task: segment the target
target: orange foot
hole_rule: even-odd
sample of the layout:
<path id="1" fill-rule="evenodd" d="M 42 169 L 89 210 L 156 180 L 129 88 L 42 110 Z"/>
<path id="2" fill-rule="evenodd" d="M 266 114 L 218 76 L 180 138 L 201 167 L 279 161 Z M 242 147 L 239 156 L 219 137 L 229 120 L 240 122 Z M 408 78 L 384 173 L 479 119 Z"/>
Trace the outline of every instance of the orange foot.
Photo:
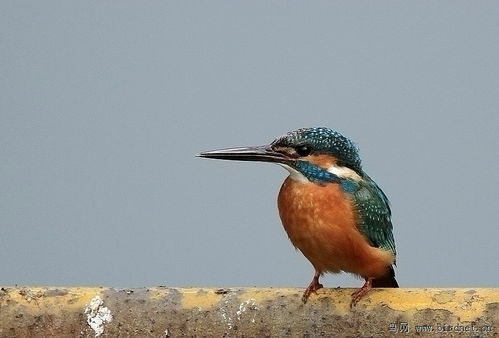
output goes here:
<path id="1" fill-rule="evenodd" d="M 355 306 L 361 298 L 365 296 L 372 288 L 372 282 L 375 278 L 368 278 L 363 286 L 352 294 L 352 300 L 350 304 L 351 308 Z"/>
<path id="2" fill-rule="evenodd" d="M 319 283 L 319 276 L 321 275 L 316 273 L 312 281 L 305 291 L 302 297 L 303 304 L 304 303 L 306 303 L 311 293 L 316 293 L 316 291 L 323 287 L 323 285 Z"/>

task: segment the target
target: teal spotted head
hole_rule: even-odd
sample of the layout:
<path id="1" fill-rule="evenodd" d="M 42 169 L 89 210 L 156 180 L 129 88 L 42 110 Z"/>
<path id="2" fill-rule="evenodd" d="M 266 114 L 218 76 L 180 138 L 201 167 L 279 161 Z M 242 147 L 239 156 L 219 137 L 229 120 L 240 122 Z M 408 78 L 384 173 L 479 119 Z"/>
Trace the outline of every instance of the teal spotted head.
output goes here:
<path id="1" fill-rule="evenodd" d="M 355 179 L 360 179 L 363 175 L 360 158 L 357 146 L 350 140 L 338 132 L 324 127 L 304 128 L 289 132 L 267 145 L 259 146 L 232 148 L 203 152 L 197 156 L 208 158 L 227 160 L 254 161 L 277 163 L 287 169 L 293 179 L 320 183 L 337 181 L 344 177 Z"/>

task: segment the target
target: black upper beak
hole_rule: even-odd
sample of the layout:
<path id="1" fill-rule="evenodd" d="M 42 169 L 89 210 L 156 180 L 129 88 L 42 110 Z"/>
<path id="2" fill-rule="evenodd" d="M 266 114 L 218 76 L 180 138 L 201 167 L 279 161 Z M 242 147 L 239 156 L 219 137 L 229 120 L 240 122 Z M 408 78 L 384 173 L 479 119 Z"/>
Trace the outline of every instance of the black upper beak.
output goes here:
<path id="1" fill-rule="evenodd" d="M 264 146 L 242 147 L 236 148 L 232 148 L 222 149 L 198 153 L 197 156 L 202 157 L 216 159 L 228 160 L 251 161 L 271 162 L 278 163 L 283 163 L 287 162 L 290 158 L 284 153 L 275 151 L 269 144 Z"/>

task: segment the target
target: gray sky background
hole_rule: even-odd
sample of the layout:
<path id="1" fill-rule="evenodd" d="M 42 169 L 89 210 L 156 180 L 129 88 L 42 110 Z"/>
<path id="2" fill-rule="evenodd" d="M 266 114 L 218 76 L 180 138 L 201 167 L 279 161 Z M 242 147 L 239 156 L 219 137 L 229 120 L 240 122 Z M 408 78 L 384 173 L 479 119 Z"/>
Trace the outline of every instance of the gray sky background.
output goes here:
<path id="1" fill-rule="evenodd" d="M 262 144 L 298 127 L 329 126 L 358 142 L 366 169 L 391 199 L 398 255 L 396 274 L 401 286 L 498 286 L 499 256 L 498 178 L 499 74 L 499 1 L 368 2 L 362 1 L 135 1 L 1 1 L 0 6 L 0 94 L 0 284 L 99 285 L 124 286 L 164 285 L 175 286 L 307 286 L 314 274 L 310 263 L 289 243 L 278 218 L 275 198 L 286 173 L 282 168 L 266 164 L 213 161 L 193 157 L 196 152 L 224 147 Z M 345 274 L 326 277 L 325 286 L 360 286 L 363 282 Z"/>

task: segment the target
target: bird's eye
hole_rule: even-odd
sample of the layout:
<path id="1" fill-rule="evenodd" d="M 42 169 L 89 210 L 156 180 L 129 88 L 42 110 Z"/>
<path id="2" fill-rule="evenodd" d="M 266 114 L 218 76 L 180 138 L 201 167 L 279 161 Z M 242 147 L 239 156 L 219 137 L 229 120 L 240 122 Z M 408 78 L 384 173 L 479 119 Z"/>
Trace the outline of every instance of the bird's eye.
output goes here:
<path id="1" fill-rule="evenodd" d="M 301 156 L 308 156 L 311 152 L 311 148 L 308 146 L 306 145 L 302 145 L 295 148 L 296 153 Z"/>

